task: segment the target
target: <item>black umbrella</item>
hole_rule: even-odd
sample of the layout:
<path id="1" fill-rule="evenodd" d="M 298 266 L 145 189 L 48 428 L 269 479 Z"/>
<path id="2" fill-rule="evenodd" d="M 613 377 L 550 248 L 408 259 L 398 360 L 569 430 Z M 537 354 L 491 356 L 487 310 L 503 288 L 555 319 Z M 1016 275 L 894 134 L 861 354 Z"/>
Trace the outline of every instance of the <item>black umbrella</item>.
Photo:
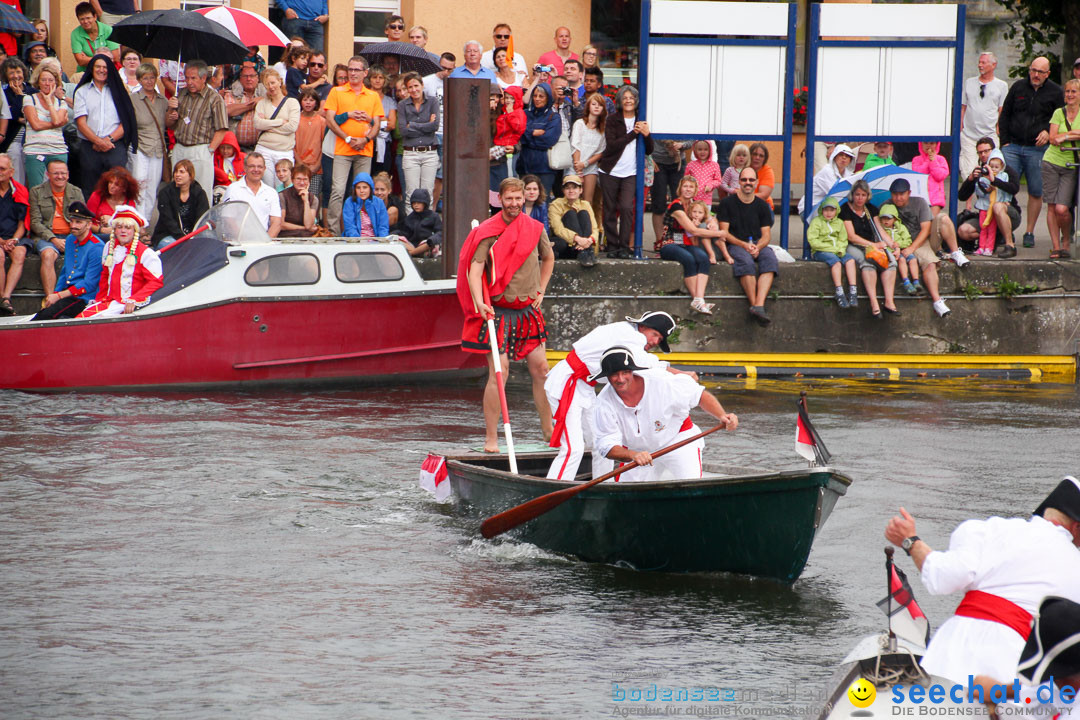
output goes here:
<path id="1" fill-rule="evenodd" d="M 0 32 L 5 32 L 13 34 L 35 34 L 37 30 L 24 15 L 5 3 L 0 3 Z"/>
<path id="2" fill-rule="evenodd" d="M 109 39 L 138 51 L 146 57 L 185 61 L 200 59 L 210 64 L 239 63 L 248 55 L 248 50 L 234 34 L 221 25 L 196 12 L 170 9 L 166 10 L 153 10 L 136 13 L 122 20 L 113 26 Z"/>
<path id="3" fill-rule="evenodd" d="M 413 44 L 404 42 L 380 42 L 366 45 L 359 54 L 374 65 L 379 64 L 385 55 L 392 55 L 398 57 L 401 72 L 416 72 L 423 76 L 440 71 L 439 56 L 432 54 Z"/>

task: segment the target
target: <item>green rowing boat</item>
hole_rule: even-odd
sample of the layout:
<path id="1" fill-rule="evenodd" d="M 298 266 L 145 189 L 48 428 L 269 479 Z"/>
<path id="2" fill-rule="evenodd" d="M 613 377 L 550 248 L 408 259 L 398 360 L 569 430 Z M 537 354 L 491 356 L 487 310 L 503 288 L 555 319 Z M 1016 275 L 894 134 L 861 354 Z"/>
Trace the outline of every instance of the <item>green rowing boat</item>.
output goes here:
<path id="1" fill-rule="evenodd" d="M 598 484 L 510 532 L 512 537 L 550 551 L 571 555 L 586 561 L 622 566 L 644 571 L 677 572 L 733 572 L 794 583 L 804 569 L 815 536 L 852 480 L 826 466 L 769 473 L 709 474 L 703 479 Z M 446 464 L 454 496 L 466 511 L 483 518 L 574 483 L 543 478 L 555 452 L 518 454 L 519 474 L 510 473 L 506 454 L 447 456 Z M 589 456 L 580 465 L 585 478 L 589 477 Z"/>

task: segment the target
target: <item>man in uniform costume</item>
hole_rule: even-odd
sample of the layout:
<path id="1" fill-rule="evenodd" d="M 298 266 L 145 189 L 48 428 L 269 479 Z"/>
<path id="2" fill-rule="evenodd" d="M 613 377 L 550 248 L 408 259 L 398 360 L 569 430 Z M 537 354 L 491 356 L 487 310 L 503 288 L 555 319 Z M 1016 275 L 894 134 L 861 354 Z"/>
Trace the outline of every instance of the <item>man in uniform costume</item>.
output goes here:
<path id="1" fill-rule="evenodd" d="M 105 317 L 129 314 L 149 303 L 152 293 L 163 286 L 163 273 L 161 260 L 157 252 L 142 243 L 138 238 L 139 231 L 146 226 L 146 221 L 133 206 L 120 205 L 110 220 L 112 229 L 111 237 L 102 254 L 102 268 L 100 285 L 95 301 L 86 307 L 77 317 Z"/>
<path id="2" fill-rule="evenodd" d="M 931 594 L 966 593 L 956 611 L 935 633 L 921 662 L 926 673 L 964 684 L 970 675 L 1005 679 L 1012 678 L 1031 630 L 1032 619 L 1044 597 L 1054 595 L 1080 602 L 1080 495 L 1080 481 L 1071 476 L 1064 479 L 1028 519 L 992 517 L 986 520 L 966 520 L 951 534 L 948 551 L 935 551 L 916 534 L 915 521 L 904 509 L 889 521 L 885 534 L 888 540 L 906 551 L 920 571 L 924 585 Z"/>
<path id="3" fill-rule="evenodd" d="M 670 373 L 662 369 L 645 369 L 635 364 L 633 352 L 624 347 L 612 347 L 604 353 L 600 362 L 601 370 L 587 379 L 594 382 L 604 376 L 610 383 L 597 396 L 594 412 L 596 436 L 593 453 L 621 462 L 636 461 L 640 465 L 615 478 L 627 481 L 700 478 L 702 474 L 701 454 L 704 444 L 702 438 L 654 460 L 650 454 L 699 433 L 700 429 L 692 422 L 689 413 L 692 408 L 698 407 L 713 416 L 730 432 L 738 426 L 737 415 L 725 411 L 717 399 L 688 375 Z"/>
<path id="4" fill-rule="evenodd" d="M 77 317 L 86 307 L 88 299 L 96 297 L 101 279 L 103 242 L 91 232 L 91 224 L 96 219 L 94 214 L 83 202 L 75 201 L 68 206 L 68 215 L 70 219 L 71 233 L 66 237 L 63 274 L 57 281 L 57 288 L 46 296 L 43 309 L 33 317 L 33 321 Z"/>
<path id="5" fill-rule="evenodd" d="M 500 408 L 497 380 L 488 336 L 487 319 L 494 316 L 503 379 L 508 377 L 509 360 L 525 360 L 532 379 L 532 389 L 545 439 L 551 436 L 551 412 L 544 390 L 544 382 L 548 370 L 545 351 L 546 329 L 540 306 L 554 267 L 554 253 L 542 224 L 521 213 L 524 202 L 524 185 L 518 178 L 506 178 L 500 185 L 501 211 L 472 230 L 465 242 L 459 259 L 457 292 L 465 317 L 461 347 L 467 352 L 488 353 L 489 374 L 484 393 L 485 438 L 484 449 L 488 452 L 498 452 L 497 432 Z"/>
<path id="6" fill-rule="evenodd" d="M 554 414 L 554 429 L 549 446 L 560 448 L 546 476 L 553 479 L 574 479 L 584 452 L 585 428 L 595 437 L 592 424 L 592 409 L 596 395 L 591 388 L 596 382 L 588 382 L 589 376 L 599 373 L 601 356 L 612 346 L 622 346 L 632 351 L 636 365 L 645 368 L 667 368 L 669 372 L 680 373 L 647 351 L 657 347 L 666 353 L 671 351 L 666 339 L 676 326 L 674 319 L 666 312 L 653 311 L 636 318 L 627 316 L 625 321 L 599 326 L 575 342 L 569 355 L 552 368 L 545 383 L 547 397 Z M 599 477 L 612 469 L 613 463 L 607 458 L 594 453 L 592 460 L 592 477 Z"/>

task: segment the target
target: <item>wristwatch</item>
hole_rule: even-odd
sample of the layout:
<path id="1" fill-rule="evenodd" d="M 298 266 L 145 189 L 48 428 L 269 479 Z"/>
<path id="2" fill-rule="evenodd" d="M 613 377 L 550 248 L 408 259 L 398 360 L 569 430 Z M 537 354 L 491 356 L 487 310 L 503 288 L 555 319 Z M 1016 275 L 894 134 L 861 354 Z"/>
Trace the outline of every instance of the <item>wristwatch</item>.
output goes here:
<path id="1" fill-rule="evenodd" d="M 345 141 L 347 144 L 351 144 L 352 140 L 354 139 L 353 136 L 347 135 L 346 134 Z"/>
<path id="2" fill-rule="evenodd" d="M 904 539 L 901 544 L 901 547 L 905 552 L 909 557 L 911 554 L 911 549 L 915 543 L 921 540 L 920 536 L 915 535 Z"/>

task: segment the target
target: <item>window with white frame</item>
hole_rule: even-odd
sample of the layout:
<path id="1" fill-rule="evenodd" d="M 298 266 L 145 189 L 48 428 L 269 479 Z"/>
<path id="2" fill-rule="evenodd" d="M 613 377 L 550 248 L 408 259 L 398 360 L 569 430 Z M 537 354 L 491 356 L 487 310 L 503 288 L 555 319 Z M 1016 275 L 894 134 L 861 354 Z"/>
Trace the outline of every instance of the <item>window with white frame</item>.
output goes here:
<path id="1" fill-rule="evenodd" d="M 180 9 L 190 11 L 208 7 L 230 6 L 230 0 L 181 0 Z"/>
<path id="2" fill-rule="evenodd" d="M 365 45 L 374 42 L 382 42 L 386 40 L 384 29 L 386 19 L 393 15 L 400 15 L 400 0 L 354 0 L 354 52 L 359 53 Z"/>

